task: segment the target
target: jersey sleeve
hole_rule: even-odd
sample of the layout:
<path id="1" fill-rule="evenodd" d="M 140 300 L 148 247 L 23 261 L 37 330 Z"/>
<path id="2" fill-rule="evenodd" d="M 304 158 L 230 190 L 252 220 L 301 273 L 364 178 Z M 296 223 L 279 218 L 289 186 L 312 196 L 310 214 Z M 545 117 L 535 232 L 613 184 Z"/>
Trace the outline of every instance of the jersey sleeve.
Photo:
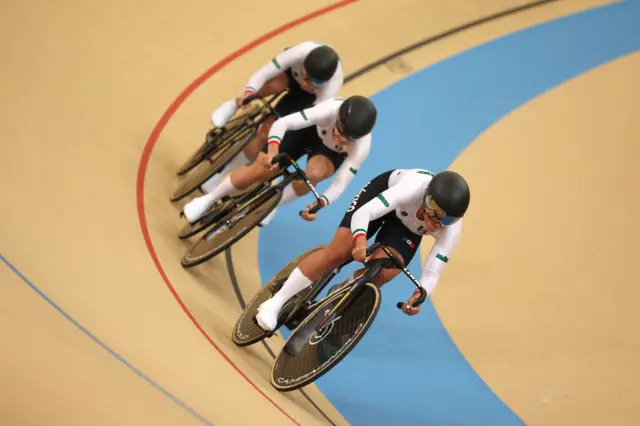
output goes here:
<path id="1" fill-rule="evenodd" d="M 445 229 L 441 237 L 437 239 L 429 253 L 422 269 L 422 273 L 419 281 L 422 287 L 426 290 L 429 296 L 436 286 L 440 277 L 454 250 L 459 240 L 461 233 L 461 227 L 462 223 L 461 221 Z"/>
<path id="2" fill-rule="evenodd" d="M 382 192 L 361 207 L 352 215 L 351 224 L 352 235 L 354 239 L 359 236 L 367 234 L 369 222 L 379 218 L 411 200 L 413 198 L 415 189 L 419 188 L 419 184 L 415 183 L 410 179 L 401 179 L 393 186 Z"/>
<path id="3" fill-rule="evenodd" d="M 306 55 L 306 50 L 303 44 L 299 44 L 299 45 L 292 47 L 281 52 L 251 76 L 245 88 L 244 92 L 246 95 L 258 92 L 266 82 L 283 72 L 299 61 L 303 61 Z"/>
<path id="4" fill-rule="evenodd" d="M 286 132 L 292 130 L 298 130 L 325 122 L 330 118 L 333 112 L 331 105 L 331 101 L 326 101 L 312 107 L 280 118 L 274 122 L 270 130 L 267 144 L 280 144 Z"/>
<path id="5" fill-rule="evenodd" d="M 348 156 L 339 168 L 331 185 L 326 189 L 321 197 L 323 203 L 323 207 L 337 200 L 353 179 L 370 152 L 371 140 L 370 134 L 356 142 L 357 146 L 353 153 Z"/>

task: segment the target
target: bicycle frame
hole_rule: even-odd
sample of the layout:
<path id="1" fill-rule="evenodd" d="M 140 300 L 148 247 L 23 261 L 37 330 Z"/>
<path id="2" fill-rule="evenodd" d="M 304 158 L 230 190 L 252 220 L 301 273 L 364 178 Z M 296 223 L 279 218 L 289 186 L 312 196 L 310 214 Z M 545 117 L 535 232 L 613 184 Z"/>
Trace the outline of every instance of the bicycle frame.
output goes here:
<path id="1" fill-rule="evenodd" d="M 274 108 L 272 104 L 276 102 L 288 90 L 287 89 L 273 96 L 271 100 L 267 101 L 258 94 L 251 95 L 244 100 L 243 106 L 257 99 L 260 100 L 263 106 L 268 111 L 262 111 L 251 120 L 243 119 L 242 123 L 235 127 L 229 129 L 225 127 L 221 128 L 213 128 L 205 135 L 205 144 L 209 144 L 215 137 L 225 137 L 223 144 L 216 147 L 213 145 L 203 152 L 203 156 L 205 156 L 207 161 L 212 162 L 208 155 L 216 149 L 231 143 L 234 136 L 250 128 L 257 128 L 265 122 L 269 117 L 274 116 L 279 119 L 281 117 Z"/>
<path id="2" fill-rule="evenodd" d="M 285 176 L 282 181 L 275 185 L 260 189 L 256 194 L 249 198 L 242 201 L 241 204 L 236 204 L 232 215 L 228 214 L 224 217 L 208 231 L 207 234 L 214 232 L 222 226 L 232 227 L 239 219 L 243 217 L 242 213 L 250 206 L 262 197 L 265 197 L 274 191 L 281 190 L 295 180 L 302 179 L 316 198 L 317 205 L 321 207 L 320 196 L 314 186 L 309 180 L 306 174 L 294 160 L 286 153 L 282 153 L 273 158 L 272 165 L 284 159 L 297 170 L 294 172 L 289 172 L 285 166 L 284 168 L 270 180 L 276 179 L 281 176 Z"/>
<path id="3" fill-rule="evenodd" d="M 426 299 L 428 295 L 417 279 L 411 274 L 397 257 L 393 254 L 389 248 L 384 246 L 379 243 L 375 243 L 367 249 L 367 253 L 373 253 L 377 248 L 381 248 L 387 256 L 387 258 L 378 258 L 370 260 L 365 266 L 365 271 L 358 277 L 352 279 L 350 284 L 345 285 L 350 287 L 342 296 L 330 312 L 325 315 L 318 325 L 314 328 L 314 332 L 319 332 L 325 324 L 333 320 L 341 311 L 358 288 L 366 282 L 370 282 L 382 269 L 395 267 L 399 269 L 410 279 L 420 292 L 420 296 L 413 304 L 414 308 L 420 306 Z M 337 274 L 340 269 L 353 261 L 352 258 L 334 270 L 329 274 L 331 278 Z M 403 302 L 398 302 L 396 306 L 401 310 Z M 313 292 L 315 297 L 322 289 L 319 289 Z M 325 280 L 322 287 L 326 286 L 327 280 Z"/>

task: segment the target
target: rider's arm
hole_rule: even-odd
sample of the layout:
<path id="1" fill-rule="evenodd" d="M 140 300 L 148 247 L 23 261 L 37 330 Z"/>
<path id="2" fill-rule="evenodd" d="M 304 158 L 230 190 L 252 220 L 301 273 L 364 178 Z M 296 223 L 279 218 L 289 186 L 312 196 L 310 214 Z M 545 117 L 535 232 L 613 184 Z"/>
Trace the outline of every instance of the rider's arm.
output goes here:
<path id="1" fill-rule="evenodd" d="M 358 209 L 353 215 L 351 221 L 351 228 L 353 240 L 362 235 L 366 236 L 369 223 L 396 209 L 398 205 L 403 204 L 410 200 L 413 195 L 411 182 L 407 180 L 400 185 L 400 182 L 384 191 Z"/>
<path id="2" fill-rule="evenodd" d="M 245 88 L 244 95 L 249 95 L 258 92 L 266 82 L 280 74 L 297 62 L 304 60 L 307 50 L 305 47 L 305 42 L 285 50 L 281 52 L 251 76 Z"/>
<path id="3" fill-rule="evenodd" d="M 327 121 L 331 116 L 334 110 L 333 105 L 334 100 L 329 100 L 318 104 L 310 108 L 282 117 L 275 121 L 271 127 L 267 141 L 268 146 L 274 144 L 279 145 L 286 132 L 292 130 L 298 130 Z"/>
<path id="4" fill-rule="evenodd" d="M 371 136 L 367 135 L 356 142 L 356 147 L 353 153 L 348 156 L 337 171 L 334 179 L 330 186 L 325 190 L 321 197 L 322 202 L 324 207 L 338 199 L 353 179 L 364 161 L 367 157 L 370 151 L 371 143 Z"/>
<path id="5" fill-rule="evenodd" d="M 421 286 L 426 290 L 428 295 L 433 291 L 452 253 L 460 238 L 462 222 L 459 221 L 455 224 L 442 230 L 441 236 L 437 238 L 423 266 L 420 281 Z"/>

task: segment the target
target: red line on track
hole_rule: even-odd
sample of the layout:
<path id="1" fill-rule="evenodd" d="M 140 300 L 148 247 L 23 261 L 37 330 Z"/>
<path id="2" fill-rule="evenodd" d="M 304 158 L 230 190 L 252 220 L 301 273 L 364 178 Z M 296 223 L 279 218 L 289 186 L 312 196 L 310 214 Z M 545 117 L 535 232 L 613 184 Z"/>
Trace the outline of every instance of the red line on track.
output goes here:
<path id="1" fill-rule="evenodd" d="M 235 60 L 249 52 L 256 47 L 273 38 L 295 27 L 328 13 L 358 1 L 359 0 L 343 0 L 315 11 L 283 25 L 267 33 L 245 45 L 221 60 L 206 71 L 195 80 L 172 102 L 155 126 L 145 145 L 139 164 L 136 185 L 136 197 L 139 222 L 145 243 L 155 266 L 166 285 L 175 298 L 182 309 L 199 331 L 220 354 L 251 386 L 295 424 L 299 425 L 293 418 L 264 393 L 220 348 L 206 332 L 191 313 L 170 281 L 161 264 L 151 241 L 145 213 L 144 198 L 144 185 L 147 168 L 154 148 L 161 133 L 169 121 L 186 99 L 201 85 L 208 79 Z"/>

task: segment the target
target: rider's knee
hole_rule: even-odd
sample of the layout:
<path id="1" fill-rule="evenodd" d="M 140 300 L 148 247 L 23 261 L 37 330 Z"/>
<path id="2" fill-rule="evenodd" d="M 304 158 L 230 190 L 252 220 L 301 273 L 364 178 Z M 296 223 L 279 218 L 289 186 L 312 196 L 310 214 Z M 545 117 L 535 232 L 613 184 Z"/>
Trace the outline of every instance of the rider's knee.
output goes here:
<path id="1" fill-rule="evenodd" d="M 306 173 L 310 181 L 314 184 L 316 184 L 328 178 L 332 175 L 333 170 L 327 165 L 321 162 L 315 164 L 309 165 L 306 171 Z"/>
<path id="2" fill-rule="evenodd" d="M 321 169 L 316 168 L 312 168 L 306 172 L 307 176 L 309 179 L 314 185 L 328 178 L 327 173 L 326 171 Z"/>

